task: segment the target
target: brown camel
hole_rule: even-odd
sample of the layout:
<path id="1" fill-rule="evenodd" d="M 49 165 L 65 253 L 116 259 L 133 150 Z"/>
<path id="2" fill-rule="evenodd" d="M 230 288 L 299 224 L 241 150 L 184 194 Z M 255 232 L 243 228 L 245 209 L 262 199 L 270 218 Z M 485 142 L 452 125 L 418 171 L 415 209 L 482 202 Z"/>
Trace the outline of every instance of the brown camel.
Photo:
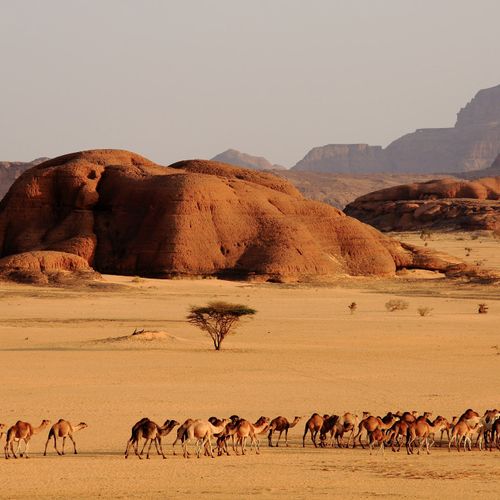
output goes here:
<path id="1" fill-rule="evenodd" d="M 29 442 L 32 437 L 37 434 L 50 425 L 50 420 L 42 420 L 41 424 L 37 427 L 33 427 L 30 423 L 18 421 L 12 426 L 11 426 L 7 432 L 6 444 L 4 450 L 6 459 L 10 459 L 9 446 L 14 458 L 17 458 L 16 452 L 19 451 L 21 441 L 25 441 L 25 447 L 24 454 L 25 458 L 29 458 L 28 453 Z M 17 448 L 15 453 L 13 443 L 17 441 Z M 21 458 L 24 453 L 20 453 Z"/>
<path id="2" fill-rule="evenodd" d="M 74 454 L 77 454 L 76 444 L 72 434 L 89 426 L 86 423 L 82 422 L 75 426 L 74 426 L 69 422 L 63 419 L 61 419 L 52 426 L 49 432 L 47 441 L 45 445 L 44 456 L 48 455 L 47 454 L 47 447 L 49 442 L 52 437 L 54 442 L 54 447 L 58 455 L 65 455 L 65 442 L 68 437 L 72 441 L 74 449 Z M 59 451 L 57 447 L 57 437 L 62 438 L 62 452 Z"/>
<path id="3" fill-rule="evenodd" d="M 397 419 L 390 411 L 387 415 L 382 418 L 378 417 L 370 416 L 366 418 L 361 421 L 358 427 L 358 432 L 353 440 L 353 449 L 356 444 L 356 439 L 358 439 L 360 446 L 364 448 L 361 438 L 364 430 L 365 432 L 366 430 L 367 438 L 369 433 L 373 432 L 377 428 L 383 431 L 390 428 L 394 424 Z"/>
<path id="4" fill-rule="evenodd" d="M 407 436 L 408 430 L 410 424 L 402 420 L 398 420 L 400 421 L 395 422 L 392 426 L 387 433 L 387 441 L 391 444 L 392 452 L 399 452 L 401 448 L 403 440 Z M 395 445 L 398 444 L 398 448 L 396 451 Z"/>
<path id="5" fill-rule="evenodd" d="M 354 436 L 356 429 L 359 425 L 359 417 L 351 413 L 347 412 L 340 418 L 337 425 L 342 427 L 337 433 L 337 443 L 339 447 L 343 447 L 342 440 L 344 433 L 349 433 L 347 444 L 347 448 L 350 446 L 351 440 Z"/>
<path id="6" fill-rule="evenodd" d="M 383 454 L 384 452 L 384 443 L 386 438 L 385 433 L 379 428 L 377 428 L 373 430 L 374 431 L 368 433 L 368 444 L 370 451 L 370 456 L 372 453 L 372 451 L 375 445 L 379 443 L 379 449 Z"/>
<path id="7" fill-rule="evenodd" d="M 289 422 L 287 418 L 282 416 L 278 416 L 270 422 L 269 428 L 268 441 L 269 447 L 273 447 L 272 440 L 272 434 L 275 432 L 279 432 L 278 439 L 275 446 L 278 447 L 279 445 L 279 441 L 283 432 L 285 432 L 285 446 L 289 447 L 287 439 L 289 429 L 295 427 L 301 419 L 303 417 L 295 416 L 293 421 Z"/>
<path id="8" fill-rule="evenodd" d="M 259 433 L 265 432 L 269 426 L 269 418 L 261 416 L 254 425 L 247 420 L 243 419 L 240 420 L 237 426 L 235 435 L 236 439 L 236 455 L 239 444 L 242 456 L 246 454 L 246 443 L 248 438 L 250 438 L 250 451 L 254 446 L 256 454 L 260 454 L 260 443 L 257 437 Z"/>
<path id="9" fill-rule="evenodd" d="M 337 425 L 340 418 L 338 415 L 323 415 L 323 424 L 320 431 L 320 447 L 333 446 L 333 441 L 334 437 L 337 433 L 338 429 Z M 327 434 L 330 434 L 329 438 L 327 443 Z"/>
<path id="10" fill-rule="evenodd" d="M 318 434 L 321 430 L 323 426 L 324 421 L 324 417 L 316 413 L 314 413 L 308 420 L 305 425 L 305 428 L 303 436 L 303 447 L 305 447 L 305 439 L 308 432 L 310 432 L 312 441 L 314 445 L 314 447 L 318 447 L 316 440 Z"/>
<path id="11" fill-rule="evenodd" d="M 228 419 L 224 419 L 219 427 L 214 426 L 207 420 L 195 420 L 188 425 L 185 431 L 183 445 L 184 455 L 185 459 L 189 457 L 187 446 L 191 440 L 196 439 L 195 449 L 197 457 L 200 458 L 201 449 L 207 446 L 211 457 L 214 458 L 211 438 L 216 434 L 223 432 L 226 426 L 231 421 Z"/>
<path id="12" fill-rule="evenodd" d="M 493 445 L 495 445 L 500 451 L 500 417 L 493 422 L 491 430 L 490 443 L 490 453 L 492 450 Z"/>
<path id="13" fill-rule="evenodd" d="M 179 442 L 181 443 L 181 447 L 185 439 L 185 432 L 189 425 L 193 423 L 195 419 L 187 418 L 184 423 L 180 425 L 178 429 L 177 428 L 176 438 L 173 443 L 173 455 L 176 455 L 175 450 L 175 445 Z"/>
<path id="14" fill-rule="evenodd" d="M 418 455 L 425 444 L 427 454 L 430 454 L 429 443 L 429 435 L 438 431 L 445 426 L 443 417 L 437 417 L 431 424 L 426 417 L 418 418 L 414 423 L 409 424 L 407 444 L 407 454 L 413 454 L 413 444 L 418 438 L 419 442 L 417 453 Z"/>
<path id="15" fill-rule="evenodd" d="M 142 455 L 147 444 L 149 443 L 146 459 L 150 459 L 150 452 L 152 444 L 154 443 L 157 453 L 165 459 L 166 457 L 162 448 L 161 438 L 169 434 L 175 426 L 180 424 L 174 420 L 166 420 L 162 426 L 159 425 L 147 418 L 143 418 L 134 425 L 132 429 L 131 436 L 127 444 L 125 454 L 125 458 L 128 458 L 130 448 L 133 447 L 135 453 L 139 459 L 142 459 Z M 140 453 L 138 451 L 138 445 L 141 439 L 146 439 Z"/>

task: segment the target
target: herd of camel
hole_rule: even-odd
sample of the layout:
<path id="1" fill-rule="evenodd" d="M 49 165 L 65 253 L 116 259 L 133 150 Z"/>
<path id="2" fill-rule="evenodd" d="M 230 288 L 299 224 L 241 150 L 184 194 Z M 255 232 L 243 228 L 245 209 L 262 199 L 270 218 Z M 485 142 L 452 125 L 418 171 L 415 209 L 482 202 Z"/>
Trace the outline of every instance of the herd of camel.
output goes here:
<path id="1" fill-rule="evenodd" d="M 404 442 L 408 454 L 413 454 L 416 447 L 418 455 L 425 448 L 428 455 L 440 432 L 439 447 L 443 442 L 443 435 L 447 435 L 449 451 L 454 446 L 471 451 L 473 444 L 481 450 L 495 447 L 500 451 L 500 410 L 486 410 L 482 416 L 472 409 L 468 409 L 459 417 L 453 417 L 450 421 L 440 415 L 432 420 L 432 413 L 426 412 L 418 417 L 418 412 L 390 412 L 381 417 L 364 412 L 361 418 L 351 413 L 340 415 L 321 415 L 314 413 L 305 423 L 302 445 L 306 447 L 306 439 L 309 435 L 314 447 L 355 447 L 357 442 L 364 449 L 363 438 L 371 453 L 376 446 L 382 451 L 387 446 L 399 452 Z M 188 445 L 193 442 L 196 456 L 200 457 L 202 453 L 214 457 L 214 448 L 218 455 L 230 455 L 228 443 L 236 454 L 246 454 L 247 443 L 260 454 L 259 434 L 268 433 L 268 445 L 277 447 L 283 434 L 285 446 L 288 446 L 288 431 L 299 423 L 302 418 L 297 416 L 291 421 L 281 415 L 272 420 L 262 416 L 254 423 L 232 414 L 227 420 L 211 417 L 207 420 L 188 419 L 182 424 L 174 420 L 168 420 L 161 426 L 147 418 L 140 419 L 133 427 L 125 451 L 126 459 L 132 449 L 140 459 L 146 450 L 146 458 L 150 458 L 150 453 L 153 443 L 158 454 L 166 458 L 162 445 L 162 439 L 178 426 L 173 446 L 173 454 L 178 443 L 182 446 L 184 458 L 189 458 Z M 18 421 L 5 432 L 6 426 L 0 423 L 0 439 L 6 433 L 6 442 L 4 447 L 5 459 L 23 457 L 28 458 L 28 449 L 31 438 L 50 426 L 50 420 L 43 420 L 39 427 L 35 427 L 26 422 Z M 74 433 L 88 427 L 84 421 L 75 426 L 66 420 L 61 419 L 50 427 L 45 445 L 44 456 L 51 440 L 58 455 L 64 455 L 66 438 L 71 440 L 75 455 L 77 451 Z M 62 450 L 57 447 L 58 439 L 62 439 Z M 273 436 L 276 432 L 279 436 L 273 445 Z M 19 450 L 24 441 L 24 451 Z"/>

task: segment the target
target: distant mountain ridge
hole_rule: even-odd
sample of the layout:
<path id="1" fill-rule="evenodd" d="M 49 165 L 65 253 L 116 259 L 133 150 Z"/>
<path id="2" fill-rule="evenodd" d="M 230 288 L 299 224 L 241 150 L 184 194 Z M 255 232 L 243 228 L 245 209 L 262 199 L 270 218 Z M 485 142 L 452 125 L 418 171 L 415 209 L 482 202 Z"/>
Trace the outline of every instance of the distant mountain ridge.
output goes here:
<path id="1" fill-rule="evenodd" d="M 273 164 L 263 157 L 250 155 L 251 154 L 244 153 L 234 149 L 229 149 L 212 158 L 211 161 L 216 161 L 236 166 L 257 170 L 285 170 L 286 168 L 280 165 Z"/>
<path id="2" fill-rule="evenodd" d="M 385 148 L 363 144 L 333 144 L 313 148 L 291 169 L 324 172 L 349 173 L 353 174 L 383 172 L 402 172 L 422 173 L 439 172 L 443 173 L 468 172 L 488 168 L 500 152 L 500 85 L 479 91 L 473 99 L 458 112 L 455 127 L 441 128 L 418 129 L 395 140 Z"/>

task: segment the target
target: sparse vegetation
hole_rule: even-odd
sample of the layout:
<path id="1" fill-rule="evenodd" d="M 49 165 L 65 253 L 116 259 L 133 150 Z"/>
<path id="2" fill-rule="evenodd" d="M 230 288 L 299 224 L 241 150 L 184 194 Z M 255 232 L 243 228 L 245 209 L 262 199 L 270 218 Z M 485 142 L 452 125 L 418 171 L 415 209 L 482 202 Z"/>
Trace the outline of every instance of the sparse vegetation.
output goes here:
<path id="1" fill-rule="evenodd" d="M 478 305 L 478 314 L 487 314 L 488 312 L 488 305 L 485 303 L 481 303 L 479 304 Z"/>
<path id="2" fill-rule="evenodd" d="M 130 283 L 143 283 L 145 280 L 142 278 L 138 276 L 134 276 L 130 281 L 132 282 Z"/>
<path id="3" fill-rule="evenodd" d="M 350 314 L 354 314 L 354 313 L 357 309 L 357 304 L 356 302 L 352 302 L 352 303 L 348 305 L 348 309 L 350 310 Z"/>
<path id="4" fill-rule="evenodd" d="M 410 304 L 406 301 L 401 299 L 392 299 L 386 303 L 385 306 L 387 310 L 387 311 L 392 312 L 400 310 L 404 310 L 408 309 L 409 305 Z"/>
<path id="5" fill-rule="evenodd" d="M 425 242 L 426 242 L 432 239 L 432 235 L 431 231 L 427 229 L 423 229 L 420 234 L 420 239 Z"/>
<path id="6" fill-rule="evenodd" d="M 417 310 L 418 314 L 422 317 L 429 316 L 433 310 L 433 308 L 427 307 L 419 307 Z"/>
<path id="7" fill-rule="evenodd" d="M 233 304 L 221 301 L 214 301 L 205 306 L 192 306 L 187 317 L 188 322 L 198 327 L 209 334 L 213 342 L 214 347 L 217 351 L 221 349 L 221 345 L 228 334 L 233 333 L 238 323 L 242 317 L 247 316 L 254 315 L 257 311 L 245 305 L 239 304 Z"/>
<path id="8" fill-rule="evenodd" d="M 465 247 L 465 253 L 466 257 L 469 257 L 472 251 L 472 248 L 470 247 Z"/>

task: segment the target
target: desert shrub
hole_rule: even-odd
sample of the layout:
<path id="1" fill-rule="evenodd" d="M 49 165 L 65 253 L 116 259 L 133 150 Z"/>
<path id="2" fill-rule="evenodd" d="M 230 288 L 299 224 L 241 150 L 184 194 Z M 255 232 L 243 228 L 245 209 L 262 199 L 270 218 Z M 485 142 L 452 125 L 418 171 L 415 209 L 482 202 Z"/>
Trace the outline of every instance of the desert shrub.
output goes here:
<path id="1" fill-rule="evenodd" d="M 472 248 L 468 247 L 465 247 L 465 254 L 467 257 L 470 256 L 471 252 L 472 252 Z"/>
<path id="2" fill-rule="evenodd" d="M 478 313 L 481 314 L 487 314 L 488 312 L 488 305 L 485 303 L 482 303 L 478 304 Z"/>
<path id="3" fill-rule="evenodd" d="M 426 307 L 419 307 L 417 310 L 418 314 L 423 317 L 430 315 L 433 309 L 434 308 Z"/>
<path id="4" fill-rule="evenodd" d="M 143 283 L 145 280 L 142 278 L 138 276 L 134 276 L 130 281 L 132 283 Z"/>
<path id="5" fill-rule="evenodd" d="M 211 338 L 216 351 L 221 350 L 221 345 L 226 336 L 233 332 L 241 318 L 245 316 L 254 315 L 257 311 L 245 305 L 239 304 L 233 304 L 221 301 L 214 301 L 205 306 L 192 306 L 187 317 L 188 322 L 198 327 L 203 331 L 207 332 Z"/>
<path id="6" fill-rule="evenodd" d="M 432 235 L 431 231 L 427 229 L 423 229 L 420 234 L 420 239 L 425 242 L 432 239 Z"/>
<path id="7" fill-rule="evenodd" d="M 406 301 L 401 299 L 392 299 L 386 303 L 385 306 L 387 310 L 387 311 L 392 312 L 399 310 L 403 310 L 408 309 L 409 305 L 410 304 Z"/>
<path id="8" fill-rule="evenodd" d="M 348 309 L 349 309 L 351 314 L 355 314 L 353 313 L 357 310 L 357 306 L 356 302 L 352 302 L 352 303 L 348 305 Z"/>

